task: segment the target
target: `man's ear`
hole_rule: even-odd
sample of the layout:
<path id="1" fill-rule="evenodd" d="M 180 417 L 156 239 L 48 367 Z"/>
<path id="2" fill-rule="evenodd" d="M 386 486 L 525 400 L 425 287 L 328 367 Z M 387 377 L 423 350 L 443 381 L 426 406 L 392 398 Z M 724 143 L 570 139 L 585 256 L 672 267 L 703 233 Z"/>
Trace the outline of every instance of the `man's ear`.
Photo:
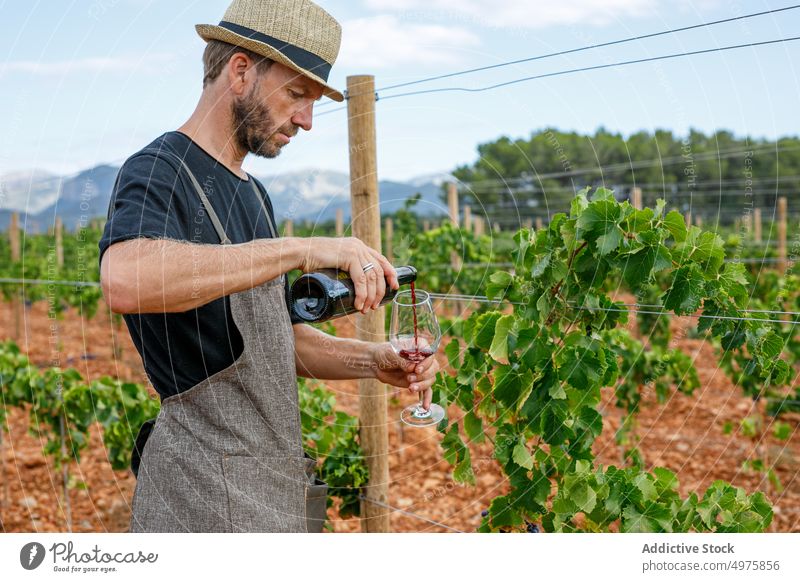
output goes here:
<path id="1" fill-rule="evenodd" d="M 243 53 L 236 53 L 231 58 L 228 63 L 227 69 L 230 86 L 233 92 L 238 95 L 244 94 L 247 81 L 246 72 L 254 67 L 252 61 Z"/>

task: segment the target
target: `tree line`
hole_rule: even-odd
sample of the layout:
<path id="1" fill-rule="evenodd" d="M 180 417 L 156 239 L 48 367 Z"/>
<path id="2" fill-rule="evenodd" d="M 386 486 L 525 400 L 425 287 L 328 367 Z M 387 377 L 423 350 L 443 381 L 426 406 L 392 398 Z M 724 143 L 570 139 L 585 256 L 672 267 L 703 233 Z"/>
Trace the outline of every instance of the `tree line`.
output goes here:
<path id="1" fill-rule="evenodd" d="M 735 136 L 731 131 L 721 130 L 708 134 L 693 129 L 686 135 L 678 135 L 669 130 L 641 131 L 627 136 L 600 128 L 592 134 L 560 131 L 554 128 L 546 128 L 532 133 L 528 139 L 504 137 L 478 146 L 478 159 L 472 164 L 458 167 L 452 174 L 459 181 L 461 201 L 501 220 L 529 216 L 548 216 L 568 209 L 567 203 L 584 187 L 606 187 L 614 190 L 618 199 L 627 199 L 634 187 L 642 188 L 644 205 L 652 205 L 658 197 L 665 199 L 669 208 L 719 218 L 724 222 L 732 222 L 753 207 L 774 208 L 778 196 L 790 196 L 790 212 L 794 210 L 791 198 L 800 186 L 800 137 L 785 137 L 775 140 Z"/>

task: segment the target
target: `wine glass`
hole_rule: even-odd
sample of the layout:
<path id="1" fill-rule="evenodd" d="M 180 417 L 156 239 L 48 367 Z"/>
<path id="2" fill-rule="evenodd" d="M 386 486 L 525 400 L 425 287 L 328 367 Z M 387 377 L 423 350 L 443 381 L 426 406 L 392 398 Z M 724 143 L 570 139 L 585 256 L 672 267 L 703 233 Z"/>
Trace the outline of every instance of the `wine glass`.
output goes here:
<path id="1" fill-rule="evenodd" d="M 393 300 L 390 329 L 390 342 L 395 352 L 407 361 L 418 363 L 434 355 L 438 348 L 441 338 L 441 331 L 428 293 L 424 291 L 417 291 L 413 289 L 398 292 Z M 432 403 L 427 411 L 423 406 L 424 390 L 419 393 L 419 402 L 409 406 L 401 412 L 401 420 L 408 425 L 416 427 L 425 427 L 438 424 L 445 416 L 445 411 L 441 406 Z"/>

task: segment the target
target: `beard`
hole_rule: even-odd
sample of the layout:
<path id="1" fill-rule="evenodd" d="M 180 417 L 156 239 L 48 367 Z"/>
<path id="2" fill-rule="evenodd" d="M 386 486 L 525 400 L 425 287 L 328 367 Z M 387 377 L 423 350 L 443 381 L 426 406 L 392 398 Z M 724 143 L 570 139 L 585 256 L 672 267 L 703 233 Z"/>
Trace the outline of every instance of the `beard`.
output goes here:
<path id="1" fill-rule="evenodd" d="M 256 86 L 254 86 L 250 93 L 243 97 L 234 99 L 231 107 L 231 111 L 234 134 L 237 146 L 242 150 L 263 158 L 276 158 L 281 152 L 284 144 L 275 142 L 275 137 L 279 132 L 291 137 L 295 136 L 299 128 L 290 122 L 284 128 L 276 128 L 269 109 L 256 94 Z"/>

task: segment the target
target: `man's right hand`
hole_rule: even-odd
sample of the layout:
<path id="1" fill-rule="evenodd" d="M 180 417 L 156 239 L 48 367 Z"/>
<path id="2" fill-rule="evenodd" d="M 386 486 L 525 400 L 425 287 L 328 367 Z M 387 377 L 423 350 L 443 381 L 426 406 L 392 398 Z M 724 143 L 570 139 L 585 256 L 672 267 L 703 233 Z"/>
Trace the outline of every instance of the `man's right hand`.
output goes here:
<path id="1" fill-rule="evenodd" d="M 363 313 L 377 309 L 386 292 L 386 282 L 394 290 L 400 289 L 395 269 L 383 255 L 356 238 L 335 238 L 313 237 L 312 238 L 294 239 L 300 243 L 303 250 L 300 267 L 303 272 L 307 273 L 326 268 L 335 268 L 348 272 L 354 283 L 356 294 L 354 307 Z M 371 262 L 375 267 L 365 273 L 363 268 Z"/>

